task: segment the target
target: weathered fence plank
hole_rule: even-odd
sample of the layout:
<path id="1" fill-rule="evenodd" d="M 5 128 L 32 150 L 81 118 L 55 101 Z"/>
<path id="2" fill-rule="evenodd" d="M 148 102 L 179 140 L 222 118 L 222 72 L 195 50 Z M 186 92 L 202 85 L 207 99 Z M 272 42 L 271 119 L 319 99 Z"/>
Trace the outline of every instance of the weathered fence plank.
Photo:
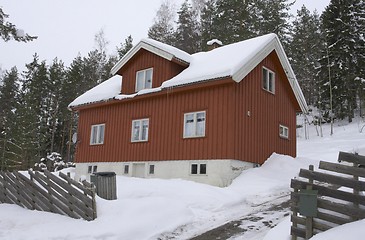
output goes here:
<path id="1" fill-rule="evenodd" d="M 365 205 L 365 196 L 360 195 L 356 195 L 352 193 L 339 190 L 331 189 L 327 187 L 318 185 L 319 184 L 312 184 L 312 186 L 314 190 L 318 190 L 318 194 L 324 196 L 326 196 L 346 201 L 363 205 Z M 303 181 L 301 181 L 296 179 L 292 179 L 291 184 L 291 188 L 305 189 L 305 187 L 310 183 Z"/>
<path id="2" fill-rule="evenodd" d="M 291 219 L 292 225 L 291 230 L 292 240 L 299 238 L 309 239 L 312 229 L 314 234 L 327 230 L 336 226 L 352 222 L 356 220 L 365 218 L 365 196 L 361 194 L 365 189 L 365 182 L 358 177 L 365 177 L 365 169 L 360 167 L 365 166 L 365 156 L 340 152 L 337 160 L 353 163 L 353 166 L 343 165 L 334 163 L 320 162 L 319 169 L 333 172 L 333 174 L 303 169 L 300 170 L 299 175 L 302 179 L 292 179 L 290 185 L 293 190 L 291 194 L 291 206 L 292 214 Z M 310 209 L 316 206 L 317 210 L 312 222 L 308 225 L 308 216 L 305 217 L 298 214 L 299 209 L 308 208 L 308 204 Z M 304 189 L 312 189 L 318 191 L 318 195 L 314 195 L 316 201 L 311 202 L 303 201 L 303 197 Z M 339 187 L 345 187 L 350 189 L 350 191 L 344 191 Z M 310 214 L 301 210 L 301 214 Z M 346 175 L 337 175 L 339 173 Z"/>
<path id="3" fill-rule="evenodd" d="M 354 163 L 365 166 L 365 156 L 360 155 L 356 154 L 349 153 L 343 152 L 340 151 L 338 157 L 338 161 L 344 161 L 352 163 Z"/>
<path id="4" fill-rule="evenodd" d="M 301 169 L 299 175 L 301 177 L 311 179 L 325 183 L 326 183 L 343 186 L 355 189 L 361 191 L 365 191 L 365 182 L 363 182 L 356 180 L 348 178 L 337 176 L 332 175 L 324 173 L 306 170 L 307 169 Z"/>
<path id="5" fill-rule="evenodd" d="M 351 176 L 355 174 L 356 175 L 361 177 L 365 177 L 365 169 L 351 166 L 342 165 L 334 163 L 325 162 L 321 161 L 319 165 L 319 169 L 331 171 L 339 173 L 351 175 Z"/>
<path id="6" fill-rule="evenodd" d="M 96 218 L 96 213 L 95 192 L 94 187 L 90 184 L 80 183 L 75 181 L 66 175 L 61 173 L 60 178 L 47 171 L 43 174 L 36 172 L 28 171 L 30 179 L 18 172 L 11 173 L 7 172 L 0 172 L 0 203 L 13 203 L 29 209 L 33 209 L 67 215 L 74 218 L 83 218 L 87 220 L 92 220 Z"/>

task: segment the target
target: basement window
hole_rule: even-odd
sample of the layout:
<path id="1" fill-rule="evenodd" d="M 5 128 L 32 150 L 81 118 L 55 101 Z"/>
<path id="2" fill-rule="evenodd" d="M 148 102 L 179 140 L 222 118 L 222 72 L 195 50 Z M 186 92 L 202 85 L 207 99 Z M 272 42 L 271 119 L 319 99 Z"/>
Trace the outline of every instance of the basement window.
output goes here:
<path id="1" fill-rule="evenodd" d="M 89 167 L 88 165 L 88 173 L 91 174 L 92 173 L 96 173 L 97 171 L 97 165 L 92 166 L 91 164 Z"/>
<path id="2" fill-rule="evenodd" d="M 191 164 L 191 172 L 189 172 L 193 175 L 205 175 L 207 172 L 207 168 L 206 164 L 200 164 L 195 163 Z"/>
<path id="3" fill-rule="evenodd" d="M 283 125 L 279 125 L 279 135 L 280 137 L 288 139 L 289 137 L 289 129 L 288 127 Z"/>
<path id="4" fill-rule="evenodd" d="M 149 68 L 149 69 L 142 70 L 137 72 L 136 75 L 136 86 L 135 88 L 136 92 L 137 92 L 144 89 L 148 89 L 152 88 L 152 84 L 153 68 Z"/>
<path id="5" fill-rule="evenodd" d="M 125 164 L 127 165 L 124 165 L 124 174 L 129 174 L 129 165 Z"/>
<path id="6" fill-rule="evenodd" d="M 155 165 L 151 165 L 153 164 L 149 165 L 149 174 L 152 175 L 155 173 Z"/>
<path id="7" fill-rule="evenodd" d="M 269 92 L 274 94 L 275 92 L 275 73 L 272 71 L 264 67 L 263 68 L 262 74 L 263 72 L 262 81 L 262 85 L 263 89 Z"/>

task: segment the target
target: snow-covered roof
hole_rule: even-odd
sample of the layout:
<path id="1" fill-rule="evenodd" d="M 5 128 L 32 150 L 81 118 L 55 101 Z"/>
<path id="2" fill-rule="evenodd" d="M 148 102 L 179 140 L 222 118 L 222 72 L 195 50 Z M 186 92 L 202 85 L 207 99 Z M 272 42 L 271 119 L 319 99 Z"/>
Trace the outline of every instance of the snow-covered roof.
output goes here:
<path id="1" fill-rule="evenodd" d="M 75 99 L 74 101 L 69 104 L 69 107 L 73 107 L 81 105 L 110 100 L 111 99 L 120 94 L 122 81 L 122 77 L 118 75 L 116 75 L 94 87 Z"/>
<path id="2" fill-rule="evenodd" d="M 292 89 L 302 111 L 307 112 L 308 107 L 298 83 L 281 44 L 276 34 L 268 34 L 262 36 L 223 46 L 207 52 L 200 52 L 191 55 L 174 47 L 159 42 L 151 39 L 143 39 L 134 47 L 115 65 L 111 71 L 114 75 L 125 64 L 142 48 L 147 50 L 166 59 L 171 60 L 174 58 L 182 61 L 188 64 L 188 67 L 179 74 L 172 78 L 164 82 L 157 88 L 146 91 L 141 91 L 135 94 L 127 95 L 119 95 L 120 88 L 111 90 L 107 95 L 105 99 L 100 99 L 100 96 L 97 100 L 83 96 L 90 93 L 88 92 L 76 99 L 69 107 L 72 107 L 89 103 L 108 100 L 111 98 L 118 99 L 130 98 L 139 95 L 159 91 L 168 88 L 192 84 L 205 81 L 230 77 L 237 82 L 241 81 L 266 57 L 274 50 L 275 50 L 286 74 Z M 80 98 L 85 102 L 80 101 L 74 102 Z M 100 84 L 99 86 L 103 87 L 102 91 L 104 91 L 104 85 Z"/>
<path id="3" fill-rule="evenodd" d="M 174 58 L 183 62 L 187 64 L 191 61 L 191 55 L 179 49 L 152 39 L 142 39 L 140 42 L 129 51 L 127 52 L 125 56 L 121 58 L 111 70 L 112 75 L 115 75 L 119 69 L 125 65 L 141 48 L 145 49 L 153 53 L 170 61 Z"/>

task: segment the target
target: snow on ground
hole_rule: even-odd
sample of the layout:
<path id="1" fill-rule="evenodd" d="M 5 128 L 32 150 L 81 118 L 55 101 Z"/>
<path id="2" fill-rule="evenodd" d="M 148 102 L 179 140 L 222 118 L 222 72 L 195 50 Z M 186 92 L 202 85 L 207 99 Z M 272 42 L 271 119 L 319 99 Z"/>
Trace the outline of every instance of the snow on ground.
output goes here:
<path id="1" fill-rule="evenodd" d="M 261 205 L 288 195 L 290 191 L 290 179 L 297 175 L 300 168 L 307 168 L 309 164 L 318 165 L 319 160 L 333 161 L 337 160 L 338 151 L 355 151 L 365 155 L 365 134 L 358 131 L 365 122 L 356 121 L 352 124 L 336 123 L 333 136 L 329 136 L 329 126 L 325 125 L 323 129 L 324 137 L 317 137 L 314 126 L 310 126 L 309 140 L 305 140 L 303 130 L 298 130 L 298 157 L 294 159 L 283 155 L 273 154 L 263 166 L 245 171 L 228 187 L 220 188 L 178 179 L 167 180 L 157 179 L 142 179 L 117 176 L 118 200 L 110 201 L 97 198 L 98 216 L 96 220 L 88 222 L 50 213 L 27 210 L 15 205 L 0 204 L 0 239 L 72 239 L 76 240 L 97 239 L 113 240 L 118 239 L 128 240 L 141 239 L 166 239 L 170 237 L 177 239 L 187 239 L 230 221 L 260 210 Z M 361 221 L 317 235 L 314 240 L 333 239 L 358 239 L 356 234 L 365 234 L 364 228 L 358 227 L 365 222 Z M 238 236 L 234 239 L 267 240 L 284 240 L 289 239 L 290 223 L 288 218 L 284 218 L 280 224 L 267 233 L 263 231 L 254 236 Z"/>

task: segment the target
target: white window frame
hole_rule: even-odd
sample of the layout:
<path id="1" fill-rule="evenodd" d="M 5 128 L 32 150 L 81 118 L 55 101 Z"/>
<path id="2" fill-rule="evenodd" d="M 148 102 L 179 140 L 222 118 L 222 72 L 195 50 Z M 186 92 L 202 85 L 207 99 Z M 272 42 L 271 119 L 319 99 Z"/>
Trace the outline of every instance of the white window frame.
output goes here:
<path id="1" fill-rule="evenodd" d="M 144 69 L 136 72 L 135 90 L 137 92 L 144 89 L 148 89 L 152 88 L 153 76 L 153 68 L 147 68 L 149 69 Z M 142 74 L 143 77 L 142 78 L 143 83 L 141 88 L 138 88 L 138 75 L 141 74 Z M 146 80 L 147 72 L 150 71 L 151 71 L 151 78 L 150 82 Z"/>
<path id="2" fill-rule="evenodd" d="M 207 175 L 207 164 L 205 163 L 191 163 L 190 166 L 190 175 Z M 197 173 L 193 173 L 193 165 L 197 165 Z M 203 173 L 201 172 L 202 168 L 202 165 L 205 165 L 205 173 Z"/>
<path id="3" fill-rule="evenodd" d="M 149 129 L 149 118 L 143 118 L 145 119 L 140 119 L 132 120 L 131 140 L 131 142 L 146 142 L 148 141 Z M 138 138 L 136 139 L 134 139 L 134 132 L 135 124 L 138 123 L 139 123 Z M 146 122 L 147 122 L 147 130 L 145 139 L 141 139 L 143 138 L 143 123 Z"/>
<path id="4" fill-rule="evenodd" d="M 91 128 L 90 141 L 90 145 L 99 145 L 104 144 L 105 132 L 105 124 L 95 124 L 97 125 L 92 125 Z M 94 129 L 96 129 L 95 133 L 94 130 Z M 93 135 L 97 134 L 96 135 L 96 136 Z"/>
<path id="5" fill-rule="evenodd" d="M 275 94 L 275 72 L 265 67 L 263 67 L 262 72 L 262 88 L 267 91 L 273 94 Z"/>
<path id="6" fill-rule="evenodd" d="M 287 126 L 280 124 L 279 125 L 279 136 L 282 138 L 289 139 L 289 128 Z"/>
<path id="7" fill-rule="evenodd" d="M 206 111 L 196 111 L 198 112 L 193 112 L 185 113 L 184 116 L 184 125 L 183 134 L 183 138 L 192 138 L 205 137 L 206 127 Z M 199 113 L 200 114 L 203 113 L 204 115 L 204 129 L 203 133 L 199 134 L 197 130 L 198 121 L 197 117 Z M 193 134 L 189 135 L 187 133 L 187 117 L 192 115 L 193 117 Z"/>

